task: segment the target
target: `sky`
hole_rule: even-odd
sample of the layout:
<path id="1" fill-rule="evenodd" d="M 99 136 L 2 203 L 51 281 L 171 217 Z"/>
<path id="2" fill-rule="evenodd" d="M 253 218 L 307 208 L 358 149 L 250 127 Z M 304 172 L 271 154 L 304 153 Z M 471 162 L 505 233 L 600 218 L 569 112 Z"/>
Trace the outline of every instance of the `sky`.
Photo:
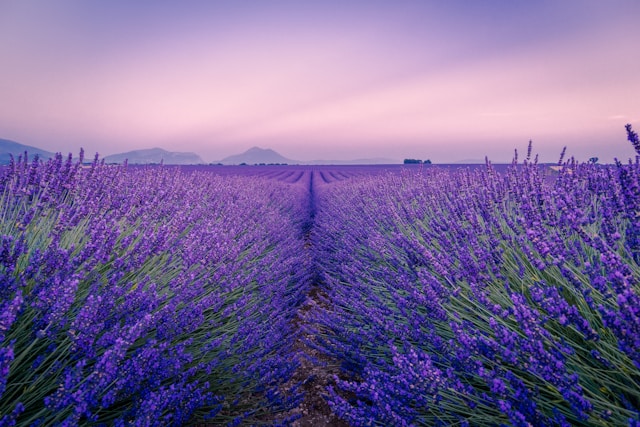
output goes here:
<path id="1" fill-rule="evenodd" d="M 563 147 L 580 161 L 596 156 L 603 163 L 636 155 L 626 138 L 625 123 L 640 127 L 640 0 L 484 0 L 252 1 L 0 0 L 0 137 L 51 151 L 106 155 L 146 148 L 196 152 L 209 162 L 256 147 L 270 148 L 291 159 L 419 158 L 441 163 L 488 157 L 496 163 L 510 161 L 516 148 L 524 155 L 529 139 L 541 161 L 557 162 Z"/>

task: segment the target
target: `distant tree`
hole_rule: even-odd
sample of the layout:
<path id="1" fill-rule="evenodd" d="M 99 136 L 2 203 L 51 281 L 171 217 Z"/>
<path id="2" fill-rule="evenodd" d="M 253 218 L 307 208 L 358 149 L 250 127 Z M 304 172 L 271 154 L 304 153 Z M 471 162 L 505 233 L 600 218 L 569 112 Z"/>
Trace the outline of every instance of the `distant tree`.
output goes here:
<path id="1" fill-rule="evenodd" d="M 424 159 L 423 164 L 432 164 L 431 160 L 429 159 L 425 160 Z"/>
<path id="2" fill-rule="evenodd" d="M 404 159 L 404 164 L 421 164 L 422 162 L 422 160 L 416 159 Z"/>
<path id="3" fill-rule="evenodd" d="M 598 162 L 599 158 L 597 157 L 592 157 L 589 159 L 589 163 L 594 164 L 596 164 Z"/>

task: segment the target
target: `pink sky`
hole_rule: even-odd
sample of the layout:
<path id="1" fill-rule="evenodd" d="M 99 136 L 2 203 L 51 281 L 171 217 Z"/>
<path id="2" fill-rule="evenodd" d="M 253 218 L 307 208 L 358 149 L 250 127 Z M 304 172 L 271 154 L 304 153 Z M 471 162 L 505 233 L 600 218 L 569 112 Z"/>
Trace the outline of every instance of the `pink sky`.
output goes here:
<path id="1" fill-rule="evenodd" d="M 530 138 L 543 161 L 556 161 L 563 146 L 581 161 L 597 155 L 604 162 L 632 157 L 635 152 L 625 139 L 624 123 L 640 127 L 640 26 L 640 2 L 587 0 L 547 1 L 425 1 L 309 2 L 293 1 L 109 2 L 5 0 L 0 7 L 0 137 L 54 151 L 108 155 L 134 149 L 158 147 L 174 151 L 194 151 L 210 162 L 258 146 L 274 149 L 289 158 L 303 160 L 375 157 L 431 159 L 442 163 L 488 157 L 496 162 L 510 160 L 515 148 L 524 151 Z"/>

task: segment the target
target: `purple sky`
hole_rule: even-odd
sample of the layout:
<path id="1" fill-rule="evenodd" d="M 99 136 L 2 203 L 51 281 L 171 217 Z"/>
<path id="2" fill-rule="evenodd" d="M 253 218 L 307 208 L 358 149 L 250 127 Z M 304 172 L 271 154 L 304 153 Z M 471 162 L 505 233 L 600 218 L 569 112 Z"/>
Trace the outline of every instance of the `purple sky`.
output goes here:
<path id="1" fill-rule="evenodd" d="M 515 147 L 524 154 L 529 138 L 543 161 L 557 161 L 563 146 L 581 161 L 597 155 L 604 162 L 632 157 L 635 153 L 625 138 L 624 123 L 640 128 L 640 0 L 373 1 L 167 1 L 1 0 L 0 11 L 0 137 L 54 151 L 107 155 L 142 148 L 160 147 L 171 151 L 194 151 L 210 162 L 255 146 L 273 149 L 290 158 L 303 160 L 375 157 L 432 159 L 435 163 L 488 157 L 495 162 L 510 161 Z"/>

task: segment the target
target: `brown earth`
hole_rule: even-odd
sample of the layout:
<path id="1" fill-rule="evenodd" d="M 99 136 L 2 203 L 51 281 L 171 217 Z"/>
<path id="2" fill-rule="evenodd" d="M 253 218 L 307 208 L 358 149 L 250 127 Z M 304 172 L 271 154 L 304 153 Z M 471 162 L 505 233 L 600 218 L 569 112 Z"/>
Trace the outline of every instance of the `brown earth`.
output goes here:
<path id="1" fill-rule="evenodd" d="M 313 286 L 305 302 L 300 308 L 295 325 L 303 331 L 293 349 L 300 355 L 300 366 L 295 373 L 290 384 L 302 383 L 301 388 L 305 396 L 300 406 L 289 412 L 288 416 L 300 415 L 301 417 L 292 423 L 292 427 L 349 427 L 348 423 L 336 416 L 331 410 L 323 396 L 328 385 L 334 384 L 334 375 L 339 375 L 339 363 L 307 344 L 307 341 L 313 343 L 316 338 L 310 333 L 303 330 L 310 325 L 312 313 L 325 305 L 326 295 L 318 286 Z"/>

